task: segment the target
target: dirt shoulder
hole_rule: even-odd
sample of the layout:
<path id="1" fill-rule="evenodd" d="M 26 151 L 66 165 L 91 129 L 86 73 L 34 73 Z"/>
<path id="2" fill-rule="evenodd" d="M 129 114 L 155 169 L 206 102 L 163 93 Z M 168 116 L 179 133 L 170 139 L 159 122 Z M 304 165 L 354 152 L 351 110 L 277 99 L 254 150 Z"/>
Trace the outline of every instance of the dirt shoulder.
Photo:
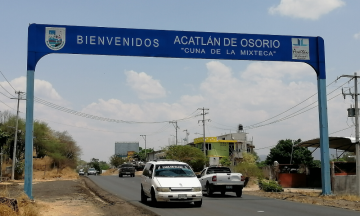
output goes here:
<path id="1" fill-rule="evenodd" d="M 80 215 L 95 216 L 116 216 L 120 215 L 133 216 L 141 215 L 148 216 L 155 216 L 156 214 L 140 207 L 133 205 L 103 190 L 86 177 L 82 177 L 78 179 L 68 180 L 34 181 L 33 184 L 33 197 L 35 202 L 34 204 L 39 211 L 39 215 L 48 216 L 61 216 L 65 215 L 70 216 Z M 0 190 L 2 191 L 2 195 L 8 197 L 19 197 L 23 192 L 23 182 L 8 182 L 6 183 L 0 183 Z"/>
<path id="2" fill-rule="evenodd" d="M 347 195 L 338 196 L 334 195 L 327 196 L 323 196 L 318 192 L 266 192 L 258 190 L 251 190 L 242 192 L 245 194 L 259 196 L 291 201 L 310 204 L 326 206 L 346 209 L 360 211 L 360 197 L 353 196 Z"/>

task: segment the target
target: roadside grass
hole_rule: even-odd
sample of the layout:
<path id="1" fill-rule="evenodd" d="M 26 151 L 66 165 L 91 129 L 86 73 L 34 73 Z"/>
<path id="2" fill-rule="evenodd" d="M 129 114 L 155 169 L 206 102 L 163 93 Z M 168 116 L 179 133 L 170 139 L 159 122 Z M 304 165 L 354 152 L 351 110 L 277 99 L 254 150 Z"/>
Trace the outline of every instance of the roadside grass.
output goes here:
<path id="1" fill-rule="evenodd" d="M 343 194 L 345 195 L 338 195 L 324 196 L 323 197 L 321 193 L 313 192 L 297 192 L 298 194 L 310 197 L 321 197 L 325 200 L 342 200 L 351 201 L 360 202 L 360 197 L 355 195 L 349 195 Z"/>
<path id="2" fill-rule="evenodd" d="M 33 175 L 33 179 L 41 180 L 52 179 L 60 179 L 58 178 L 65 179 L 78 179 L 79 177 L 78 173 L 75 170 L 68 167 L 65 168 L 60 170 L 56 169 L 46 170 L 47 171 L 41 170 L 34 170 Z"/>
<path id="3" fill-rule="evenodd" d="M 40 211 L 41 207 L 34 202 L 32 202 L 24 192 L 20 191 L 14 196 L 17 201 L 18 207 L 18 212 L 14 211 L 12 207 L 9 206 L 12 206 L 6 203 L 0 203 L 0 216 L 40 216 Z M 10 194 L 7 188 L 8 187 L 6 187 L 1 190 L 0 191 L 0 196 L 3 197 L 9 198 Z"/>
<path id="4" fill-rule="evenodd" d="M 119 170 L 114 168 L 113 169 L 109 169 L 102 173 L 101 175 L 106 176 L 118 174 L 116 172 Z"/>
<path id="5" fill-rule="evenodd" d="M 42 171 L 46 169 L 47 170 L 51 170 L 51 166 L 53 162 L 53 159 L 47 156 L 43 157 L 45 158 L 34 158 L 33 161 L 33 169 L 36 170 Z"/>

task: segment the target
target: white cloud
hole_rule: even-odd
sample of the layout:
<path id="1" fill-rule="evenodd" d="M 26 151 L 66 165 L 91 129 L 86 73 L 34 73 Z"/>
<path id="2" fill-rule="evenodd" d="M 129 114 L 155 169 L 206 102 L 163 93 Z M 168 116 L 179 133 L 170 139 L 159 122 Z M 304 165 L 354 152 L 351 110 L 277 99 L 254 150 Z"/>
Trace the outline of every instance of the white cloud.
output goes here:
<path id="1" fill-rule="evenodd" d="M 63 99 L 61 97 L 52 85 L 52 84 L 47 81 L 38 79 L 35 79 L 34 86 L 34 92 L 35 96 L 46 100 L 49 99 L 58 101 Z M 22 76 L 13 80 L 10 82 L 15 89 L 21 91 L 26 92 L 26 77 Z"/>
<path id="2" fill-rule="evenodd" d="M 274 15 L 275 14 L 279 14 L 284 16 L 288 16 L 296 18 L 310 19 L 315 20 L 319 19 L 321 16 L 329 13 L 337 8 L 344 6 L 345 2 L 342 0 L 281 0 L 280 4 L 269 8 L 269 13 Z"/>
<path id="3" fill-rule="evenodd" d="M 128 71 L 125 72 L 125 73 L 127 77 L 127 82 L 130 87 L 135 91 L 140 99 L 150 99 L 161 98 L 166 96 L 166 92 L 165 90 L 160 83 L 160 81 L 154 79 L 150 76 L 143 72 L 138 73 L 132 70 Z"/>
<path id="4" fill-rule="evenodd" d="M 316 80 L 315 73 L 311 67 L 305 64 L 297 63 L 285 63 L 257 62 L 249 64 L 245 71 L 235 77 L 230 68 L 221 63 L 216 61 L 207 63 L 207 67 L 210 73 L 206 80 L 202 83 L 200 88 L 206 99 L 215 102 L 212 106 L 217 107 L 221 105 L 222 109 L 228 109 L 225 111 L 218 110 L 217 112 L 225 118 L 232 115 L 241 117 L 241 121 L 254 123 L 266 118 L 279 111 L 280 107 L 289 107 L 295 105 L 303 99 L 303 95 L 311 95 L 316 91 L 316 87 L 313 83 L 304 81 L 298 81 L 312 76 Z M 288 76 L 291 81 L 287 82 L 284 81 L 284 76 Z"/>
<path id="5" fill-rule="evenodd" d="M 0 81 L 0 85 L 4 88 L 1 88 L 1 92 L 5 95 L 0 99 L 3 103 L 0 104 L 0 109 L 5 110 L 16 111 L 17 101 L 13 99 L 8 99 L 17 97 L 14 90 L 21 91 L 26 93 L 26 77 L 22 76 L 23 77 L 16 78 L 10 81 L 10 85 L 7 81 L 1 82 Z M 56 104 L 63 105 L 67 105 L 66 101 L 62 99 L 62 98 L 54 88 L 51 83 L 44 80 L 35 79 L 34 84 L 34 96 L 49 101 Z M 25 101 L 21 101 L 19 105 L 21 112 L 25 113 L 25 105 L 26 105 Z M 45 106 L 35 103 L 36 109 L 40 109 L 45 112 L 46 108 L 42 109 Z"/>
<path id="6" fill-rule="evenodd" d="M 356 39 L 360 39 L 360 32 L 353 35 L 355 36 L 352 36 Z"/>

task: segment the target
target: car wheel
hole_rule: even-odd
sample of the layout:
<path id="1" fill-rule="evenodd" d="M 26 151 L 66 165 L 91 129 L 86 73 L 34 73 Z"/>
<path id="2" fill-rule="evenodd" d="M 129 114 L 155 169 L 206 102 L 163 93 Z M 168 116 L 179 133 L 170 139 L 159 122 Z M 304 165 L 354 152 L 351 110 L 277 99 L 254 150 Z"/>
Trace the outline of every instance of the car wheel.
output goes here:
<path id="1" fill-rule="evenodd" d="M 195 201 L 194 203 L 195 207 L 201 207 L 202 205 L 202 199 L 199 201 Z"/>
<path id="2" fill-rule="evenodd" d="M 142 185 L 141 187 L 141 202 L 143 203 L 147 202 L 147 197 L 144 192 L 143 189 Z"/>
<path id="3" fill-rule="evenodd" d="M 209 184 L 207 184 L 206 187 L 207 194 L 208 196 L 212 196 L 213 192 L 212 189 L 211 189 Z"/>
<path id="4" fill-rule="evenodd" d="M 119 174 L 119 177 L 123 177 L 123 175 L 121 174 Z"/>
<path id="5" fill-rule="evenodd" d="M 225 193 L 225 191 L 221 191 L 221 195 L 224 196 L 225 196 L 226 191 Z"/>
<path id="6" fill-rule="evenodd" d="M 151 190 L 151 202 L 153 206 L 157 206 L 157 201 L 155 196 L 155 192 L 153 188 Z"/>
<path id="7" fill-rule="evenodd" d="M 240 190 L 236 191 L 236 196 L 238 197 L 242 197 L 242 189 L 238 189 Z"/>

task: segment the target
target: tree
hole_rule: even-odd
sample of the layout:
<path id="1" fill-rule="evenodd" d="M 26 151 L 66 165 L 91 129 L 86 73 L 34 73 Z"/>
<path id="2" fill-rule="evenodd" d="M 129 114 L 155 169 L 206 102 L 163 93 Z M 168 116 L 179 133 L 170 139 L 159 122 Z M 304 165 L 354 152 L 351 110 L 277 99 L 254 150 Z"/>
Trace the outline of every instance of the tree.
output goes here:
<path id="1" fill-rule="evenodd" d="M 290 160 L 291 160 L 291 164 L 303 164 L 309 167 L 314 167 L 316 166 L 313 160 L 312 154 L 307 148 L 303 147 L 299 147 L 295 146 L 297 144 L 301 142 L 301 139 L 295 140 L 285 139 L 287 140 L 279 140 L 276 146 L 270 150 L 270 152 L 266 159 L 265 163 L 268 165 L 273 165 L 274 161 L 276 161 L 280 164 L 290 164 Z"/>
<path id="2" fill-rule="evenodd" d="M 321 161 L 319 160 L 315 160 L 313 161 L 314 163 L 314 167 L 319 168 L 321 168 Z"/>
<path id="3" fill-rule="evenodd" d="M 245 163 L 252 164 L 256 164 L 257 156 L 257 155 L 251 153 L 243 152 L 243 155 L 242 153 L 243 158 L 242 162 Z"/>
<path id="4" fill-rule="evenodd" d="M 133 158 L 137 158 L 140 161 L 144 161 L 146 160 L 145 149 L 143 149 L 140 147 L 139 146 L 139 151 L 138 153 L 134 153 L 134 154 Z M 146 154 L 149 153 L 154 152 L 154 149 L 152 148 L 148 148 L 150 149 L 146 149 Z"/>
<path id="5" fill-rule="evenodd" d="M 262 177 L 262 170 L 258 167 L 256 162 L 257 158 L 258 158 L 256 154 L 248 153 L 244 152 L 243 154 L 243 158 L 242 162 L 236 165 L 234 169 L 235 172 L 238 172 L 243 174 L 244 176 L 249 177 Z"/>
<path id="6" fill-rule="evenodd" d="M 200 149 L 186 145 L 172 145 L 170 146 L 169 146 L 164 149 L 167 160 L 168 159 L 176 160 L 184 162 L 190 165 L 194 171 L 201 171 L 205 164 L 207 160 L 203 153 Z"/>
<path id="7" fill-rule="evenodd" d="M 260 158 L 257 153 L 256 151 L 252 151 L 250 154 L 254 155 L 255 160 L 258 164 L 260 162 Z"/>
<path id="8" fill-rule="evenodd" d="M 108 170 L 110 168 L 109 164 L 106 164 L 108 163 L 104 161 L 100 161 L 99 164 L 101 170 Z"/>
<path id="9" fill-rule="evenodd" d="M 222 166 L 230 166 L 231 164 L 231 162 L 229 156 L 225 157 L 222 157 L 219 162 Z"/>
<path id="10" fill-rule="evenodd" d="M 52 133 L 51 129 L 46 122 L 34 121 L 34 129 L 33 135 L 34 137 L 33 144 L 37 154 L 38 159 L 39 158 L 43 158 L 45 155 L 46 157 L 46 143 L 50 138 Z"/>
<path id="11" fill-rule="evenodd" d="M 59 132 L 51 129 L 46 123 L 36 120 L 34 121 L 33 138 L 33 144 L 38 157 L 50 156 L 53 159 L 55 164 L 58 168 L 68 166 L 72 168 L 76 167 L 81 151 L 80 147 L 76 143 L 67 131 Z M 8 111 L 0 112 L 0 143 L 2 146 L 4 155 L 8 158 L 13 159 L 13 152 L 16 118 L 17 116 Z M 19 164 L 16 165 L 21 172 L 21 164 L 25 156 L 25 119 L 19 117 L 18 121 L 18 125 L 16 149 L 16 158 Z M 9 136 L 5 139 L 1 139 L 1 131 Z"/>
<path id="12" fill-rule="evenodd" d="M 95 170 L 97 170 L 101 175 L 101 170 L 100 166 L 99 159 L 92 158 L 90 162 L 88 164 L 89 168 L 95 168 Z"/>
<path id="13" fill-rule="evenodd" d="M 7 142 L 9 138 L 9 134 L 5 132 L 0 129 L 0 147 L 2 148 Z"/>
<path id="14" fill-rule="evenodd" d="M 110 165 L 111 165 L 116 168 L 117 168 L 122 164 L 125 162 L 126 162 L 126 160 L 121 158 L 121 157 L 116 156 L 118 155 L 112 155 L 110 158 Z"/>

